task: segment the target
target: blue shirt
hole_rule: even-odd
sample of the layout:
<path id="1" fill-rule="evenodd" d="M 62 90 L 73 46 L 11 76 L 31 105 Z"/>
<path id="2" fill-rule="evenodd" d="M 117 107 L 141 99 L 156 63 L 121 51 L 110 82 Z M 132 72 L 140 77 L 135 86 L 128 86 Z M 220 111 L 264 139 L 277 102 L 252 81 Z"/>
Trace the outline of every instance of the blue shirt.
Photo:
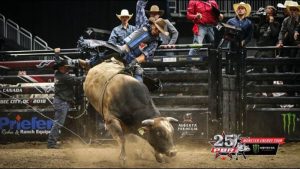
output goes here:
<path id="1" fill-rule="evenodd" d="M 135 28 L 137 27 L 128 24 L 127 28 L 123 27 L 122 23 L 121 25 L 118 26 L 113 29 L 110 35 L 108 42 L 111 43 L 115 45 L 117 45 L 121 46 L 125 44 L 124 39 L 128 36 L 137 29 Z"/>
<path id="2" fill-rule="evenodd" d="M 252 33 L 253 32 L 252 23 L 249 19 L 245 18 L 241 20 L 237 17 L 236 17 L 229 19 L 227 22 L 227 24 L 235 26 L 241 28 L 242 30 L 241 40 L 245 40 L 245 45 L 251 41 Z"/>

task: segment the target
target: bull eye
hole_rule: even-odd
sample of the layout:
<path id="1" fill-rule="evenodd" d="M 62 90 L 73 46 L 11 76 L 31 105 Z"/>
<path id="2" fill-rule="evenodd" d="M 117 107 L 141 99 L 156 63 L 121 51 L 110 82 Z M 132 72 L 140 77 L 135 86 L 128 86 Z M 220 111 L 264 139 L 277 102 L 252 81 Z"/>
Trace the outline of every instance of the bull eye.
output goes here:
<path id="1" fill-rule="evenodd" d="M 160 136 L 161 134 L 158 130 L 156 133 L 157 136 Z"/>

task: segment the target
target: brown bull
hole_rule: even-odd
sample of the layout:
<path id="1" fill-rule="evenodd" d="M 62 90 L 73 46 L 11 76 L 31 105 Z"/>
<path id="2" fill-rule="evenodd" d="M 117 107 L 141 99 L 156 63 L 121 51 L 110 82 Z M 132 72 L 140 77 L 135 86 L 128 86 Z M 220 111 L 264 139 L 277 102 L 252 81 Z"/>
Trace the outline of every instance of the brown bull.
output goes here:
<path id="1" fill-rule="evenodd" d="M 107 128 L 114 139 L 116 139 L 121 147 L 120 159 L 124 163 L 126 159 L 125 146 L 125 134 L 131 133 L 136 134 L 140 133 L 144 133 L 143 138 L 147 140 L 154 149 L 157 162 L 163 162 L 163 154 L 171 157 L 176 155 L 176 150 L 173 141 L 174 130 L 170 122 L 177 122 L 178 120 L 171 117 L 160 117 L 160 113 L 153 103 L 148 90 L 146 86 L 130 76 L 123 74 L 117 74 L 123 69 L 123 65 L 112 62 L 105 62 L 90 69 L 86 77 L 84 84 L 84 92 L 92 106 L 102 115 Z"/>

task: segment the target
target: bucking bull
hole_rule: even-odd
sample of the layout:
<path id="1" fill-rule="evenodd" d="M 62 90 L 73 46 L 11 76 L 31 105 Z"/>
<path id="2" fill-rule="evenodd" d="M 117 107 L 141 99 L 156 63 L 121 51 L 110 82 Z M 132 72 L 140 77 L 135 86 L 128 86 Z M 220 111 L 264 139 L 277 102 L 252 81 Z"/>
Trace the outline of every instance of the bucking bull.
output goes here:
<path id="1" fill-rule="evenodd" d="M 120 159 L 124 164 L 126 160 L 125 143 L 125 135 L 130 133 L 138 135 L 141 134 L 142 138 L 146 139 L 155 151 L 155 157 L 158 162 L 164 162 L 164 155 L 171 157 L 175 156 L 177 152 L 173 141 L 174 129 L 170 122 L 178 122 L 178 120 L 172 117 L 161 117 L 160 113 L 154 104 L 150 96 L 148 88 L 142 83 L 131 76 L 119 73 L 124 69 L 124 65 L 116 60 L 112 59 L 112 60 L 103 62 L 94 67 L 89 70 L 84 83 L 84 91 L 90 103 L 95 109 L 95 110 L 101 114 L 105 122 L 106 127 L 115 140 L 116 139 L 121 147 Z"/>

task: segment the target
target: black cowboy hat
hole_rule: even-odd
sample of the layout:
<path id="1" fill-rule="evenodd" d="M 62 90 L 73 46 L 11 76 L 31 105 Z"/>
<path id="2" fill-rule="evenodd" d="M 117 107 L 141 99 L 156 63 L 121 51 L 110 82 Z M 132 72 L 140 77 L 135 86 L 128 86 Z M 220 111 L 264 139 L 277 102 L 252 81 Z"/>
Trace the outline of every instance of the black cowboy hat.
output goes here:
<path id="1" fill-rule="evenodd" d="M 64 59 L 65 60 L 59 60 L 54 63 L 53 68 L 55 70 L 59 68 L 59 67 L 66 66 L 70 66 L 68 63 L 68 61 Z"/>

